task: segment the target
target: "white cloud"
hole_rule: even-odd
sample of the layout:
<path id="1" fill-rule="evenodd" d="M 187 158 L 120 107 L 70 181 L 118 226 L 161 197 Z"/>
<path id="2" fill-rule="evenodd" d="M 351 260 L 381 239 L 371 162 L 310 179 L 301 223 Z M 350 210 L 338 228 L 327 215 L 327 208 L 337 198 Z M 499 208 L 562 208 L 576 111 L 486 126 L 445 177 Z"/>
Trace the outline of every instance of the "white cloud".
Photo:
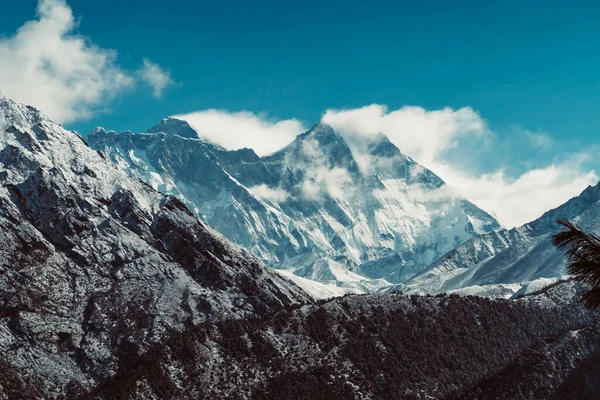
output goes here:
<path id="1" fill-rule="evenodd" d="M 289 198 L 289 194 L 286 190 L 279 188 L 270 188 L 265 184 L 261 184 L 261 185 L 250 188 L 250 191 L 257 195 L 257 196 L 275 203 L 280 203 L 284 202 Z"/>
<path id="2" fill-rule="evenodd" d="M 477 151 L 483 156 L 488 148 L 487 142 L 496 139 L 482 118 L 468 106 L 454 111 L 449 108 L 430 112 L 419 107 L 406 107 L 389 112 L 385 106 L 375 104 L 357 109 L 345 110 L 327 110 L 323 120 L 351 140 L 367 137 L 380 132 L 384 134 L 405 153 L 436 173 L 459 194 L 497 217 L 501 223 L 509 227 L 520 225 L 539 217 L 542 213 L 561 204 L 580 193 L 587 185 L 599 183 L 595 171 L 584 168 L 585 157 L 573 157 L 567 161 L 529 170 L 515 177 L 509 177 L 501 167 L 490 173 L 481 174 L 481 168 L 471 170 L 450 161 L 445 157 L 449 149 L 459 150 L 457 159 L 473 156 L 467 152 Z M 549 135 L 521 130 L 536 148 L 547 149 L 553 144 Z M 462 141 L 470 143 L 468 150 L 461 150 Z M 473 146 L 474 140 L 480 146 Z"/>
<path id="3" fill-rule="evenodd" d="M 549 165 L 543 168 L 532 169 L 514 178 L 507 177 L 502 169 L 479 177 L 462 173 L 447 165 L 440 164 L 436 165 L 436 172 L 451 186 L 455 188 L 463 196 L 482 208 L 494 214 L 502 224 L 508 227 L 518 226 L 537 218 L 545 212 L 562 204 L 579 193 L 589 185 L 598 184 L 599 178 L 594 170 L 585 170 L 576 158 L 563 163 Z"/>
<path id="4" fill-rule="evenodd" d="M 143 67 L 139 70 L 140 78 L 150 86 L 153 90 L 153 94 L 155 98 L 161 97 L 163 92 L 167 87 L 173 83 L 170 72 L 163 70 L 159 65 L 152 62 L 148 59 L 146 57 L 143 61 Z"/>
<path id="5" fill-rule="evenodd" d="M 339 167 L 330 168 L 321 165 L 317 167 L 309 168 L 306 172 L 304 181 L 302 183 L 302 194 L 305 199 L 313 201 L 323 201 L 325 193 L 334 198 L 340 198 L 347 197 L 352 194 L 352 180 L 347 170 Z"/>
<path id="6" fill-rule="evenodd" d="M 348 197 L 354 195 L 354 184 L 351 176 L 347 169 L 338 167 L 331 167 L 325 164 L 326 159 L 325 155 L 319 147 L 319 143 L 316 139 L 304 140 L 302 149 L 304 156 L 311 160 L 313 164 L 304 172 L 304 179 L 301 186 L 301 193 L 304 198 L 311 201 L 323 201 L 326 195 L 339 199 Z M 286 164 L 290 165 L 294 165 L 294 160 L 287 160 Z"/>
<path id="7" fill-rule="evenodd" d="M 320 184 L 313 179 L 309 178 L 303 181 L 301 189 L 302 197 L 307 200 L 312 201 L 322 201 L 324 197 L 323 196 L 322 188 Z"/>
<path id="8" fill-rule="evenodd" d="M 293 141 L 296 136 L 306 130 L 300 121 L 293 119 L 277 121 L 271 121 L 263 114 L 258 115 L 248 111 L 230 112 L 226 110 L 209 109 L 202 111 L 180 115 L 174 117 L 188 122 L 198 131 L 200 136 L 229 149 L 252 148 L 260 155 L 265 155 L 276 151 Z"/>
<path id="9" fill-rule="evenodd" d="M 407 106 L 390 112 L 385 105 L 372 104 L 361 108 L 348 110 L 327 110 L 322 120 L 344 135 L 352 137 L 358 137 L 380 133 L 384 134 L 405 153 L 426 165 L 431 163 L 447 150 L 456 146 L 462 138 L 472 136 L 482 137 L 490 134 L 485 123 L 473 109 L 466 107 L 456 110 L 445 108 L 441 110 L 428 111 L 420 107 Z"/>
<path id="10" fill-rule="evenodd" d="M 37 19 L 25 22 L 12 37 L 0 38 L 0 91 L 15 100 L 38 107 L 51 118 L 62 123 L 90 117 L 109 100 L 127 88 L 132 88 L 136 82 L 136 76 L 120 68 L 116 63 L 117 54 L 115 50 L 100 48 L 75 32 L 78 25 L 69 6 L 65 0 L 40 0 L 36 11 Z"/>
<path id="11" fill-rule="evenodd" d="M 517 130 L 519 133 L 527 138 L 534 147 L 543 150 L 548 150 L 552 148 L 553 144 L 553 140 L 549 134 L 542 132 L 534 132 L 521 128 Z"/>

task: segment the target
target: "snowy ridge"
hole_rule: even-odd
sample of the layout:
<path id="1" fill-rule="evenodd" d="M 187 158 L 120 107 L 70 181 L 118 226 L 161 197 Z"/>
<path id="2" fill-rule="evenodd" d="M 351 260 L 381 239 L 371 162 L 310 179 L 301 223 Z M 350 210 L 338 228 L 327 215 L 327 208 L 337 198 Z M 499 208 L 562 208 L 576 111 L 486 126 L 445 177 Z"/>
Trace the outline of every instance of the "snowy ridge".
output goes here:
<path id="1" fill-rule="evenodd" d="M 596 234 L 600 233 L 600 184 L 587 188 L 578 196 L 559 207 L 549 211 L 536 220 L 517 228 L 509 230 L 501 230 L 476 237 L 460 245 L 404 284 L 396 286 L 392 290 L 417 293 L 464 292 L 471 290 L 474 294 L 479 287 L 481 293 L 492 291 L 504 293 L 501 297 L 517 294 L 521 294 L 539 285 L 563 278 L 566 272 L 563 254 L 555 249 L 551 242 L 552 235 L 560 230 L 555 221 L 559 218 L 566 218 L 572 220 L 585 230 Z"/>
<path id="2" fill-rule="evenodd" d="M 284 270 L 276 270 L 278 273 L 294 282 L 314 299 L 318 300 L 344 296 L 344 295 L 354 293 L 362 293 L 362 291 L 358 289 L 354 289 L 346 287 L 340 287 L 333 284 L 325 284 L 318 281 L 304 278 Z"/>

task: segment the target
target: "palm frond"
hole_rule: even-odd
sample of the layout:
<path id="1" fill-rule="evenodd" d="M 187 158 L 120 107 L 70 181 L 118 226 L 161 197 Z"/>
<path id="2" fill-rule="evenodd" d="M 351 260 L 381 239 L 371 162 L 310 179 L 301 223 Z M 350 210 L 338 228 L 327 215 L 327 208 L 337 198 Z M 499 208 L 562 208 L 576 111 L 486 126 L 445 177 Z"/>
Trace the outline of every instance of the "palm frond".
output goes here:
<path id="1" fill-rule="evenodd" d="M 568 272 L 578 280 L 593 288 L 593 289 L 584 294 L 582 298 L 585 304 L 592 307 L 600 307 L 600 238 L 592 234 L 588 234 L 581 230 L 571 222 L 565 219 L 559 219 L 557 223 L 567 229 L 552 236 L 552 243 L 559 249 L 564 251 L 567 258 L 568 268 Z"/>
<path id="2" fill-rule="evenodd" d="M 581 298 L 582 301 L 587 307 L 599 309 L 600 307 L 600 287 L 596 287 L 596 288 L 590 290 L 584 293 Z"/>

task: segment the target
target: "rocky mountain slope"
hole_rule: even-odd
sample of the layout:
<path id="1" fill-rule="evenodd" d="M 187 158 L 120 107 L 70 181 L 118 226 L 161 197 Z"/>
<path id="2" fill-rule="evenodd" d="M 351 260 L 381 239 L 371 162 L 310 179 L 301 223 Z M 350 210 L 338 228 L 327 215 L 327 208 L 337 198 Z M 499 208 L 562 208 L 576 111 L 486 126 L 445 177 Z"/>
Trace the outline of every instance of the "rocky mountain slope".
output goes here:
<path id="1" fill-rule="evenodd" d="M 100 382 L 126 369 L 130 359 L 144 353 L 173 334 L 205 322 L 263 314 L 285 306 L 308 302 L 309 298 L 302 290 L 264 265 L 253 256 L 231 244 L 200 221 L 176 198 L 163 195 L 117 168 L 103 155 L 87 146 L 82 138 L 49 121 L 34 108 L 15 103 L 0 94 L 0 363 L 4 371 L 0 381 L 0 394 L 27 398 L 60 396 L 89 391 Z M 37 388 L 30 393 L 20 388 Z"/>
<path id="2" fill-rule="evenodd" d="M 166 119 L 145 134 L 107 132 L 99 128 L 87 135 L 90 145 L 104 153 L 122 169 L 147 182 L 157 190 L 177 196 L 216 230 L 251 251 L 274 268 L 284 269 L 301 277 L 362 292 L 371 292 L 394 283 L 404 282 L 451 249 L 478 234 L 490 232 L 500 227 L 495 219 L 469 202 L 458 197 L 434 174 L 403 154 L 383 135 L 361 140 L 343 137 L 329 126 L 321 124 L 298 136 L 295 141 L 280 151 L 262 158 L 249 149 L 230 151 L 200 139 L 194 129 L 182 120 Z"/>
<path id="3" fill-rule="evenodd" d="M 559 207 L 549 211 L 536 220 L 517 228 L 501 230 L 478 236 L 460 245 L 404 284 L 400 285 L 393 290 L 421 293 L 436 293 L 450 291 L 458 291 L 462 293 L 479 294 L 498 296 L 509 296 L 529 290 L 533 287 L 546 285 L 566 274 L 563 254 L 554 248 L 550 238 L 561 229 L 556 223 L 557 218 L 566 218 L 573 221 L 585 231 L 600 235 L 600 184 L 589 187 L 576 197 Z"/>

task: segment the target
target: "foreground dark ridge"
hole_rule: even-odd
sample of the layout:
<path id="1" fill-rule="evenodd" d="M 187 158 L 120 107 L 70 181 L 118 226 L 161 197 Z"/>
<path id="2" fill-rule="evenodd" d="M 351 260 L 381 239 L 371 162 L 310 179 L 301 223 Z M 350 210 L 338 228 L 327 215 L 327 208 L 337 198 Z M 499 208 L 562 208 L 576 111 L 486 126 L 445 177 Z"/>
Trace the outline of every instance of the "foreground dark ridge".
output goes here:
<path id="1" fill-rule="evenodd" d="M 476 297 L 383 295 L 349 296 L 312 306 L 292 307 L 262 317 L 200 325 L 173 336 L 163 345 L 154 348 L 133 362 L 130 367 L 102 384 L 92 393 L 99 398 L 180 398 L 337 399 L 368 398 L 378 399 L 473 398 L 516 399 L 563 398 L 574 390 L 585 398 L 599 393 L 600 375 L 596 362 L 600 360 L 600 326 L 596 314 L 583 308 L 576 296 L 574 283 L 566 282 L 555 286 L 544 292 L 517 300 L 492 300 Z"/>
<path id="2" fill-rule="evenodd" d="M 54 124 L 33 108 L 16 103 L 0 95 L 0 363 L 4 373 L 0 378 L 0 396 L 32 398 L 72 395 L 90 390 L 103 380 L 122 371 L 132 358 L 165 341 L 174 333 L 207 321 L 261 314 L 289 305 L 311 301 L 306 294 L 246 252 L 233 245 L 202 223 L 177 199 L 159 194 L 147 185 L 118 170 L 100 153 L 93 150 L 76 134 Z"/>

